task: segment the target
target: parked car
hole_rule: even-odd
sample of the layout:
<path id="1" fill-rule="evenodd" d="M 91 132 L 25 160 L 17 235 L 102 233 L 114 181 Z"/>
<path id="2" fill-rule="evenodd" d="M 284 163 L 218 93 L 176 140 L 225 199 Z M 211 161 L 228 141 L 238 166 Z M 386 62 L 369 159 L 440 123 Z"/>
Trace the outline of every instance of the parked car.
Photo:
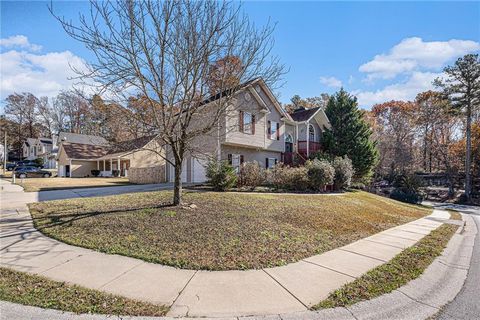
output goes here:
<path id="1" fill-rule="evenodd" d="M 22 178 L 33 177 L 42 177 L 47 178 L 52 176 L 52 173 L 48 171 L 42 169 L 38 167 L 30 166 L 24 166 L 20 167 L 16 167 L 14 170 L 14 174 L 19 178 L 24 179 Z"/>
<path id="2" fill-rule="evenodd" d="M 5 169 L 8 171 L 13 171 L 16 166 L 16 163 L 12 162 L 8 162 L 10 163 L 7 163 Z"/>
<path id="3" fill-rule="evenodd" d="M 19 161 L 16 163 L 16 167 L 22 167 L 26 166 L 37 167 L 44 169 L 42 168 L 44 167 L 37 162 L 33 160 L 26 160 L 22 161 Z"/>

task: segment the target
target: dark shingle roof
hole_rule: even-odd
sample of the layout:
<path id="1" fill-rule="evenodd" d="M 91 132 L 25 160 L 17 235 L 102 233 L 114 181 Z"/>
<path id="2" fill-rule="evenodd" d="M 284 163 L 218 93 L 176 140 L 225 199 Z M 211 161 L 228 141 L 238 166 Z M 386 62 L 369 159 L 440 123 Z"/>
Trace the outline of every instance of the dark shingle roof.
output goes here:
<path id="1" fill-rule="evenodd" d="M 306 109 L 302 107 L 290 113 L 291 118 L 295 121 L 299 122 L 306 121 L 312 117 L 320 108 L 321 107 Z"/>
<path id="2" fill-rule="evenodd" d="M 108 151 L 106 146 L 101 146 L 88 144 L 72 143 L 65 142 L 61 144 L 68 158 L 75 159 L 92 159 L 101 157 L 107 154 Z"/>
<path id="3" fill-rule="evenodd" d="M 155 136 L 146 136 L 118 143 L 108 146 L 95 145 L 76 143 L 69 143 L 67 142 L 61 143 L 68 158 L 75 159 L 94 159 L 103 157 L 107 155 L 122 153 L 128 152 L 143 148 L 146 144 L 150 142 Z"/>
<path id="4" fill-rule="evenodd" d="M 142 148 L 148 143 L 154 139 L 156 135 L 151 135 L 153 136 L 146 136 L 135 139 L 130 140 L 121 142 L 119 142 L 109 147 L 108 152 L 108 154 L 120 153 L 127 152 Z"/>

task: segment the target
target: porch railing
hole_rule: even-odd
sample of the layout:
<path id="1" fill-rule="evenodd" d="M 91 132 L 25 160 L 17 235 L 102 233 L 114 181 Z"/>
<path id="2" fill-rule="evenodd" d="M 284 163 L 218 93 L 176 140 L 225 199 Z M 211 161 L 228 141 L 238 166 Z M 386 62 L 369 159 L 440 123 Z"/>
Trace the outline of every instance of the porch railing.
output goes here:
<path id="1" fill-rule="evenodd" d="M 321 145 L 319 142 L 309 141 L 298 141 L 298 152 L 302 154 L 307 154 L 307 144 L 309 153 L 310 154 L 314 153 L 320 150 L 321 150 Z"/>

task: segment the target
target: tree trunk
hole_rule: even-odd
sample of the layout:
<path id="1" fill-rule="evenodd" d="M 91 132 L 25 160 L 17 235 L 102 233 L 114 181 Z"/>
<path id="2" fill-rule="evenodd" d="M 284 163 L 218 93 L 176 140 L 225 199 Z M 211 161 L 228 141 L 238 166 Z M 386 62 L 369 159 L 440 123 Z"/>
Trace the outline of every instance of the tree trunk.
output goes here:
<path id="1" fill-rule="evenodd" d="M 471 202 L 471 177 L 470 173 L 471 169 L 471 105 L 470 101 L 467 105 L 467 109 L 466 111 L 467 115 L 466 124 L 466 148 L 465 171 L 465 192 L 466 200 L 467 202 Z"/>
<path id="2" fill-rule="evenodd" d="M 181 177 L 182 169 L 182 162 L 175 161 L 175 167 L 174 188 L 174 195 L 173 204 L 176 205 L 181 205 L 182 203 L 182 181 Z"/>

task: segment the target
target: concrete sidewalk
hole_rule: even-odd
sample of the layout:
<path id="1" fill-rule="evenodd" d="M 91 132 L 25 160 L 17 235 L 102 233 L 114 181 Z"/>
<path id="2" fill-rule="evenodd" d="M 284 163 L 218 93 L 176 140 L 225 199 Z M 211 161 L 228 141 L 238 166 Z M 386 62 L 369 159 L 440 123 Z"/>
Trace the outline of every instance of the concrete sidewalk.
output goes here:
<path id="1" fill-rule="evenodd" d="M 0 265 L 15 269 L 43 275 L 56 280 L 64 281 L 128 297 L 171 306 L 168 316 L 183 317 L 236 317 L 240 316 L 284 314 L 303 311 L 327 297 L 330 292 L 353 280 L 369 270 L 391 259 L 405 248 L 410 246 L 438 227 L 450 216 L 448 212 L 441 210 L 435 210 L 432 215 L 382 232 L 343 247 L 284 266 L 259 270 L 239 271 L 199 271 L 179 269 L 145 262 L 141 260 L 115 255 L 109 255 L 64 244 L 44 236 L 33 227 L 26 205 L 31 199 L 28 194 L 12 186 L 2 192 L 2 206 L 0 222 L 1 256 Z M 4 197 L 6 193 L 15 200 L 9 199 L 5 208 Z"/>

